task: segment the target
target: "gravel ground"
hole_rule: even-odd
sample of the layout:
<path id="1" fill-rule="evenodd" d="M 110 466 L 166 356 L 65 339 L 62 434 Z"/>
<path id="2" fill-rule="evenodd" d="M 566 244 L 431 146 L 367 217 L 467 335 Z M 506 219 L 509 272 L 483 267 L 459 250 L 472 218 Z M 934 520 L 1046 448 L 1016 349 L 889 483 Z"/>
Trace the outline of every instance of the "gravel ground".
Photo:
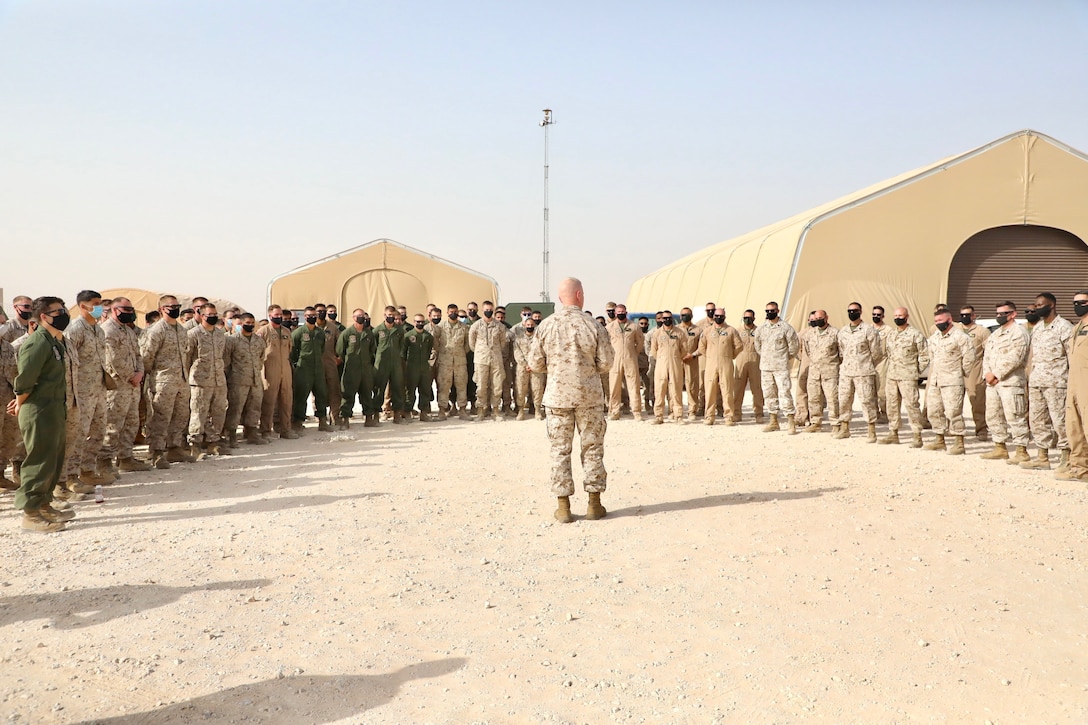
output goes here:
<path id="1" fill-rule="evenodd" d="M 5 562 L 0 579 L 0 712 L 5 722 L 138 724 L 194 721 L 292 723 L 661 723 L 834 721 L 1081 722 L 1088 720 L 1088 576 L 1083 559 L 1088 537 L 1088 493 L 1084 487 L 976 457 L 990 445 L 972 442 L 966 457 L 864 443 L 864 436 L 836 442 L 827 434 L 762 434 L 758 426 L 650 425 L 626 418 L 610 424 L 606 447 L 609 516 L 602 521 L 584 521 L 585 493 L 574 497 L 575 524 L 556 524 L 547 479 L 547 444 L 543 422 L 387 424 L 239 448 L 234 456 L 124 477 L 106 490 L 106 503 L 80 502 L 68 531 L 51 535 L 23 533 L 13 512 L 0 530 Z"/>

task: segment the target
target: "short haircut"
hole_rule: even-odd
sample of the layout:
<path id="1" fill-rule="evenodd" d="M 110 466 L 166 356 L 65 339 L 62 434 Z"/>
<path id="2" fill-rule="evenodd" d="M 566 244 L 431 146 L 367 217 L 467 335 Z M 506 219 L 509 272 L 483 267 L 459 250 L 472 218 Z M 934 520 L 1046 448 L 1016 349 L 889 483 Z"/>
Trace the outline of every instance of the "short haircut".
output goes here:
<path id="1" fill-rule="evenodd" d="M 1042 292 L 1037 295 L 1037 298 L 1043 298 L 1050 302 L 1052 305 L 1056 305 L 1057 301 L 1055 296 L 1049 292 Z"/>
<path id="2" fill-rule="evenodd" d="M 92 290 L 83 290 L 78 293 L 76 298 L 77 304 L 89 302 L 95 299 L 101 300 L 101 294 Z"/>
<path id="3" fill-rule="evenodd" d="M 161 314 L 157 311 L 151 311 L 144 314 L 145 325 L 146 324 L 150 325 L 157 321 L 161 318 Z"/>
<path id="4" fill-rule="evenodd" d="M 532 308 L 528 306 L 524 306 L 521 308 L 521 312 L 532 312 Z"/>
<path id="5" fill-rule="evenodd" d="M 662 316 L 667 315 L 672 316 L 672 312 L 669 310 L 664 310 L 660 313 Z"/>
<path id="6" fill-rule="evenodd" d="M 39 319 L 51 306 L 58 303 L 63 306 L 64 302 L 61 298 L 53 296 L 43 296 L 35 299 L 31 302 L 32 316 L 35 320 Z"/>
<path id="7" fill-rule="evenodd" d="M 194 314 L 195 312 L 193 308 L 189 307 L 181 310 L 180 309 L 180 313 L 181 315 L 190 314 Z"/>
<path id="8" fill-rule="evenodd" d="M 194 307 L 208 303 L 209 302 L 208 298 L 201 296 L 197 296 L 192 299 L 192 303 Z"/>
<path id="9" fill-rule="evenodd" d="M 172 303 L 177 303 L 177 299 L 176 296 L 170 295 L 164 295 L 159 298 L 158 302 L 158 306 L 162 307 Z"/>
<path id="10" fill-rule="evenodd" d="M 1088 296 L 1088 290 L 1082 290 L 1074 293 L 1074 297 L 1079 295 L 1083 295 Z"/>
<path id="11" fill-rule="evenodd" d="M 395 313 L 399 310 L 393 306 L 389 305 L 385 307 L 385 312 L 391 312 Z"/>
<path id="12" fill-rule="evenodd" d="M 213 303 L 207 302 L 201 306 L 201 312 L 204 313 L 209 311 L 216 312 L 216 307 Z"/>
<path id="13" fill-rule="evenodd" d="M 246 312 L 240 315 L 241 319 L 255 321 L 255 317 L 252 313 Z"/>
<path id="14" fill-rule="evenodd" d="M 304 312 L 307 312 L 316 311 L 314 307 L 310 306 L 308 306 L 304 308 Z"/>
<path id="15" fill-rule="evenodd" d="M 494 303 L 489 300 L 485 300 L 482 304 L 485 306 L 491 305 L 489 306 L 495 306 L 492 304 Z"/>
<path id="16" fill-rule="evenodd" d="M 875 310 L 879 310 L 883 314 L 885 313 L 885 309 L 883 306 L 879 305 L 874 305 L 873 308 Z"/>
<path id="17" fill-rule="evenodd" d="M 960 307 L 961 311 L 967 310 L 974 314 L 975 309 L 971 304 L 966 304 Z M 938 309 L 945 306 L 938 304 Z"/>
<path id="18" fill-rule="evenodd" d="M 272 304 L 267 308 L 267 312 L 270 314 L 275 311 L 278 310 L 282 311 L 282 307 L 280 305 L 276 304 Z"/>
<path id="19" fill-rule="evenodd" d="M 1008 306 L 1014 311 L 1017 309 L 1015 304 L 1011 301 L 1006 300 L 1006 301 L 998 303 L 994 306 L 997 307 Z"/>
<path id="20" fill-rule="evenodd" d="M 30 304 L 32 307 L 32 299 L 28 296 L 24 295 L 20 295 L 13 298 L 12 303 L 15 304 Z"/>
<path id="21" fill-rule="evenodd" d="M 447 311 L 451 310 L 455 310 L 459 309 L 459 306 L 455 303 L 449 303 L 447 306 Z"/>
<path id="22" fill-rule="evenodd" d="M 747 309 L 743 312 L 746 313 L 751 313 L 754 317 L 754 310 L 750 309 Z"/>
<path id="23" fill-rule="evenodd" d="M 860 302 L 855 301 L 848 304 L 848 308 L 855 305 L 861 308 L 862 306 Z"/>
<path id="24" fill-rule="evenodd" d="M 774 301 L 773 301 L 766 303 L 765 307 L 773 306 L 778 307 L 779 307 L 778 303 Z"/>
<path id="25" fill-rule="evenodd" d="M 319 302 L 315 302 L 313 306 L 315 308 L 313 309 L 320 308 L 324 308 L 328 307 L 324 304 L 326 303 Z"/>

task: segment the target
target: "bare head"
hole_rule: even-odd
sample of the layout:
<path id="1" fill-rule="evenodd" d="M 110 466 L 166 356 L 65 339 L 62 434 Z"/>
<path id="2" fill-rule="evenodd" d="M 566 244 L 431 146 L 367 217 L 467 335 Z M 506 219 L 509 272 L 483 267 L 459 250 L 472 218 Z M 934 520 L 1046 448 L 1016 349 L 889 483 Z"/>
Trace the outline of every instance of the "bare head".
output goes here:
<path id="1" fill-rule="evenodd" d="M 582 309 L 584 302 L 584 291 L 581 281 L 572 277 L 564 278 L 559 284 L 558 289 L 558 296 L 561 303 L 565 305 L 572 305 Z"/>
<path id="2" fill-rule="evenodd" d="M 898 307 L 893 310 L 893 317 L 896 321 L 897 326 L 899 326 L 898 320 L 903 320 L 903 326 L 905 326 L 909 320 L 909 312 L 907 308 L 903 307 Z"/>

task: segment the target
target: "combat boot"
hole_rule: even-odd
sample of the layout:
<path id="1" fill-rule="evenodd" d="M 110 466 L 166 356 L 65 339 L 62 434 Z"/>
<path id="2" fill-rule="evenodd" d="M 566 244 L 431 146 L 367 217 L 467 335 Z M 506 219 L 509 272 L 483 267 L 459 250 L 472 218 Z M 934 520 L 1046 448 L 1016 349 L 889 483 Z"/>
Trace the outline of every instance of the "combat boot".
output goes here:
<path id="1" fill-rule="evenodd" d="M 117 464 L 118 470 L 122 472 L 143 472 L 151 470 L 151 465 L 144 461 L 139 460 L 131 456 L 124 458 L 119 458 Z"/>
<path id="2" fill-rule="evenodd" d="M 708 426 L 713 426 L 715 423 L 715 419 L 713 416 L 709 416 L 704 419 L 704 424 Z"/>
<path id="3" fill-rule="evenodd" d="M 331 426 L 328 421 L 328 417 L 322 416 L 318 418 L 318 431 L 323 432 L 327 432 L 333 430 Z"/>
<path id="4" fill-rule="evenodd" d="M 952 447 L 947 450 L 948 455 L 965 455 L 964 436 L 960 435 L 955 436 L 953 436 L 954 440 Z"/>
<path id="5" fill-rule="evenodd" d="M 72 492 L 61 483 L 59 483 L 54 486 L 53 493 L 54 502 L 67 502 L 73 499 L 78 499 L 82 497 Z M 71 505 L 67 503 L 64 503 L 63 507 L 66 508 Z M 59 505 L 57 508 L 61 508 Z"/>
<path id="6" fill-rule="evenodd" d="M 1061 481 L 1071 481 L 1088 482 L 1088 474 L 1077 475 L 1073 473 L 1068 466 L 1064 471 L 1056 471 L 1054 475 L 1054 479 Z"/>
<path id="7" fill-rule="evenodd" d="M 57 510 L 47 503 L 42 506 L 38 510 L 42 517 L 48 521 L 64 523 L 75 519 L 75 512 L 68 510 Z"/>
<path id="8" fill-rule="evenodd" d="M 723 417 L 722 424 L 728 427 L 732 427 L 736 425 L 731 417 Z"/>
<path id="9" fill-rule="evenodd" d="M 599 492 L 589 492 L 589 502 L 587 510 L 586 519 L 591 520 L 597 520 L 605 517 L 607 512 L 601 503 Z"/>
<path id="10" fill-rule="evenodd" d="M 18 485 L 21 485 L 21 469 L 22 461 L 12 461 L 12 476 L 11 480 Z"/>
<path id="11" fill-rule="evenodd" d="M 618 412 L 613 412 L 608 415 L 608 420 L 613 421 L 618 421 L 620 418 L 620 413 Z"/>
<path id="12" fill-rule="evenodd" d="M 1005 443 L 995 443 L 993 449 L 989 452 L 981 454 L 979 458 L 986 460 L 1000 460 L 1009 458 L 1007 448 Z"/>
<path id="13" fill-rule="evenodd" d="M 17 484 L 13 481 L 8 479 L 4 475 L 2 470 L 0 470 L 0 490 L 4 490 L 13 491 L 19 488 L 19 484 Z"/>
<path id="14" fill-rule="evenodd" d="M 797 430 L 797 426 L 794 414 L 787 414 L 787 430 L 789 435 L 796 435 L 798 431 Z"/>
<path id="15" fill-rule="evenodd" d="M 1070 449 L 1061 449 L 1059 464 L 1056 470 L 1055 468 L 1056 473 L 1063 472 L 1068 469 Z"/>
<path id="16" fill-rule="evenodd" d="M 300 438 L 300 435 L 293 428 L 289 428 L 280 433 L 280 438 L 290 440 L 295 440 Z"/>
<path id="17" fill-rule="evenodd" d="M 116 481 L 119 472 L 114 466 L 111 458 L 97 458 L 96 472 L 105 477 L 112 478 L 111 483 Z"/>
<path id="18" fill-rule="evenodd" d="M 199 459 L 185 450 L 183 446 L 174 446 L 167 449 L 166 460 L 171 463 L 192 463 Z"/>
<path id="19" fill-rule="evenodd" d="M 438 409 L 437 416 L 438 421 L 446 421 L 448 416 L 447 413 L 443 408 L 439 407 Z"/>
<path id="20" fill-rule="evenodd" d="M 291 424 L 291 430 L 300 436 L 304 431 L 304 422 L 301 420 L 293 420 Z"/>
<path id="21" fill-rule="evenodd" d="M 846 439 L 850 437 L 850 427 L 848 422 L 840 422 L 838 425 L 838 429 L 832 436 L 833 439 Z"/>
<path id="22" fill-rule="evenodd" d="M 188 455 L 193 462 L 202 461 L 205 457 L 205 453 L 199 444 L 193 443 L 190 447 Z"/>
<path id="23" fill-rule="evenodd" d="M 780 431 L 780 428 L 777 414 L 770 414 L 770 419 L 768 424 L 764 427 L 762 432 L 771 432 Z"/>
<path id="24" fill-rule="evenodd" d="M 912 432 L 912 441 L 910 447 L 914 449 L 919 449 L 923 447 L 922 437 L 920 432 Z"/>
<path id="25" fill-rule="evenodd" d="M 80 472 L 79 477 L 79 481 L 83 484 L 91 487 L 91 491 L 97 485 L 107 485 L 113 482 L 114 479 L 103 476 L 93 471 L 85 470 Z"/>
<path id="26" fill-rule="evenodd" d="M 1019 462 L 1019 467 L 1026 469 L 1033 469 L 1048 470 L 1051 468 L 1049 460 L 1049 449 L 1039 448 L 1035 459 Z"/>
<path id="27" fill-rule="evenodd" d="M 76 494 L 84 494 L 93 493 L 95 489 L 95 485 L 93 484 L 83 483 L 77 476 L 69 475 L 63 485 L 70 491 Z"/>
<path id="28" fill-rule="evenodd" d="M 170 463 L 167 457 L 167 453 L 158 449 L 157 451 L 151 451 L 151 458 L 153 467 L 160 470 L 168 470 L 170 467 Z"/>
<path id="29" fill-rule="evenodd" d="M 525 409 L 524 408 L 519 410 L 516 417 L 516 421 L 524 421 L 527 417 Z"/>
<path id="30" fill-rule="evenodd" d="M 406 423 L 404 413 L 400 411 L 394 411 L 393 416 L 392 423 L 402 425 Z M 480 419 L 483 420 L 485 416 L 481 415 Z"/>
<path id="31" fill-rule="evenodd" d="M 945 436 L 942 434 L 936 434 L 934 440 L 924 446 L 924 450 L 937 451 L 941 451 L 946 450 Z"/>
<path id="32" fill-rule="evenodd" d="M 23 530 L 45 533 L 59 532 L 65 530 L 65 523 L 49 521 L 43 517 L 39 510 L 33 510 L 27 509 L 24 513 L 21 525 Z"/>
<path id="33" fill-rule="evenodd" d="M 237 438 L 237 430 L 235 429 L 228 432 L 225 438 L 221 438 L 220 442 L 224 444 L 228 448 L 234 449 L 238 447 Z"/>
<path id="34" fill-rule="evenodd" d="M 430 422 L 432 419 L 428 411 L 422 410 L 419 413 L 419 422 Z"/>
<path id="35" fill-rule="evenodd" d="M 804 432 L 809 433 L 815 433 L 822 432 L 822 418 L 814 421 L 809 424 L 804 430 Z"/>
<path id="36" fill-rule="evenodd" d="M 899 444 L 900 440 L 898 434 L 898 430 L 889 430 L 888 434 L 877 442 L 882 445 Z"/>
<path id="37" fill-rule="evenodd" d="M 868 423 L 867 428 L 867 443 L 877 443 L 876 423 Z"/>
<path id="38" fill-rule="evenodd" d="M 755 419 L 755 423 L 758 424 L 763 424 L 764 422 L 764 417 L 762 413 L 756 413 L 754 417 Z"/>
<path id="39" fill-rule="evenodd" d="M 458 416 L 460 420 L 466 420 L 464 421 L 470 420 L 470 413 L 466 408 L 461 408 L 458 412 Z"/>
<path id="40" fill-rule="evenodd" d="M 222 455 L 227 456 L 232 455 L 230 449 L 224 445 L 221 439 L 214 442 L 208 443 L 205 447 L 209 454 L 218 456 Z"/>
<path id="41" fill-rule="evenodd" d="M 545 420 L 545 413 L 543 409 L 538 408 L 536 414 L 536 419 L 539 420 Z"/>
<path id="42" fill-rule="evenodd" d="M 557 498 L 558 503 L 558 507 L 554 513 L 555 519 L 561 523 L 571 523 L 573 520 L 571 513 L 569 496 L 561 496 Z"/>
<path id="43" fill-rule="evenodd" d="M 652 426 L 653 425 L 662 425 L 664 421 L 663 422 L 663 417 L 657 416 L 651 421 Z"/>
<path id="44" fill-rule="evenodd" d="M 1017 446 L 1013 455 L 1009 457 L 1006 464 L 1013 465 L 1017 465 L 1026 462 L 1030 462 L 1031 460 L 1026 446 Z M 1045 468 L 1049 469 L 1049 462 Z M 1046 456 L 1046 452 L 1044 450 L 1044 457 Z"/>
<path id="45" fill-rule="evenodd" d="M 376 415 L 372 414 L 365 415 L 364 427 L 378 427 L 379 423 Z"/>
<path id="46" fill-rule="evenodd" d="M 267 444 L 270 442 L 261 436 L 257 428 L 252 426 L 246 426 L 244 429 L 246 443 L 252 445 L 260 445 Z"/>

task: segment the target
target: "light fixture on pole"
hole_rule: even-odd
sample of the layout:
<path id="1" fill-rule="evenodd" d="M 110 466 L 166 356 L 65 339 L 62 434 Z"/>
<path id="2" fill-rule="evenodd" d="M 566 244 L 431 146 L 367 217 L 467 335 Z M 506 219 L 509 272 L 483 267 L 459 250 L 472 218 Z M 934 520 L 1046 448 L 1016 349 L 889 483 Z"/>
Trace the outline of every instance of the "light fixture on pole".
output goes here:
<path id="1" fill-rule="evenodd" d="M 550 302 L 549 261 L 549 163 L 548 159 L 549 145 L 549 127 L 555 123 L 552 110 L 543 108 L 544 118 L 539 125 L 544 128 L 544 205 L 543 228 L 543 282 L 541 294 L 541 302 Z"/>

